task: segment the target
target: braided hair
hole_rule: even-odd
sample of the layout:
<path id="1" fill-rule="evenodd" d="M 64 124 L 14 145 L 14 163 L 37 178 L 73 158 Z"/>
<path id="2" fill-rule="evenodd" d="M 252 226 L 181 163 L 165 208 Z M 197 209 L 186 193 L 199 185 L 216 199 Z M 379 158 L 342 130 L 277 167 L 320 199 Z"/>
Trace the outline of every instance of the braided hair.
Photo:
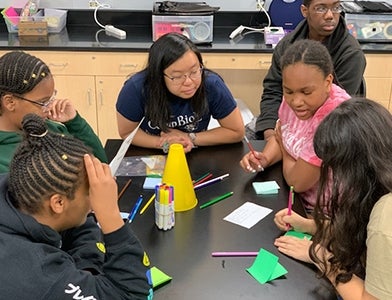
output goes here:
<path id="1" fill-rule="evenodd" d="M 9 191 L 13 199 L 13 205 L 18 208 L 23 209 L 29 213 L 33 214 L 38 212 L 42 206 L 42 200 L 51 196 L 56 193 L 64 195 L 70 199 L 74 199 L 76 190 L 84 183 L 87 182 L 87 174 L 84 165 L 84 155 L 91 152 L 81 141 L 70 136 L 54 133 L 49 131 L 45 122 L 40 116 L 33 114 L 28 114 L 23 118 L 22 125 L 24 133 L 23 140 L 16 151 L 10 165 Z"/>
<path id="2" fill-rule="evenodd" d="M 45 78 L 51 76 L 49 68 L 41 59 L 22 51 L 13 51 L 5 54 L 0 58 L 0 98 L 7 93 L 14 93 L 12 94 L 22 95 L 31 91 Z M 0 115 L 2 111 L 1 102 L 0 103 Z"/>
<path id="3" fill-rule="evenodd" d="M 323 44 L 318 41 L 307 39 L 303 39 L 296 41 L 288 47 L 281 59 L 280 63 L 282 72 L 286 67 L 300 62 L 307 65 L 312 65 L 318 67 L 326 78 L 329 74 L 333 74 L 333 63 L 330 55 L 327 48 Z"/>

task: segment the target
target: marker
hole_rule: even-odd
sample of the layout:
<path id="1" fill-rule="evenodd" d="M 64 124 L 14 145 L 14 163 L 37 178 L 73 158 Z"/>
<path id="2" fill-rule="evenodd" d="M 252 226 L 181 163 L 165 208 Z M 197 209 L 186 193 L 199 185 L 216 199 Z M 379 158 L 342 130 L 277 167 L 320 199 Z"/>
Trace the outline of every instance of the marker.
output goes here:
<path id="1" fill-rule="evenodd" d="M 248 257 L 257 256 L 258 254 L 258 252 L 212 252 L 212 257 Z"/>
<path id="2" fill-rule="evenodd" d="M 143 214 L 145 210 L 149 207 L 154 200 L 155 198 L 155 192 L 148 201 L 143 207 L 140 212 L 140 214 Z"/>
<path id="3" fill-rule="evenodd" d="M 131 211 L 128 218 L 129 223 L 131 223 L 133 220 L 143 200 L 143 196 L 141 195 L 140 195 L 135 205 Z"/>
<path id="4" fill-rule="evenodd" d="M 225 194 L 215 198 L 212 200 L 208 202 L 207 202 L 200 206 L 200 209 L 202 209 L 212 205 L 233 195 L 233 192 L 229 192 Z"/>
<path id="5" fill-rule="evenodd" d="M 198 189 L 212 184 L 223 180 L 225 178 L 229 176 L 229 174 L 224 174 L 224 175 L 211 179 L 202 183 L 198 184 L 195 185 L 194 188 L 196 190 Z"/>

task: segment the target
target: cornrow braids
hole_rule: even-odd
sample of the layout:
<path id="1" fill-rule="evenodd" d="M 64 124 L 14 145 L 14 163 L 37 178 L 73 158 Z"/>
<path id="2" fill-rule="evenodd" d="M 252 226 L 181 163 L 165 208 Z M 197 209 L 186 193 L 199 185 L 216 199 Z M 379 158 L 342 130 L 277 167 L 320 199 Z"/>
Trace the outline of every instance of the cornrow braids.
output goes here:
<path id="1" fill-rule="evenodd" d="M 36 85 L 51 74 L 49 68 L 41 59 L 22 51 L 14 51 L 4 54 L 0 59 L 0 89 L 3 95 L 6 92 L 22 95 L 33 90 Z"/>
<path id="2" fill-rule="evenodd" d="M 295 64 L 300 62 L 307 65 L 313 65 L 319 68 L 326 78 L 329 74 L 333 74 L 333 63 L 330 55 L 326 47 L 318 41 L 307 39 L 303 39 L 301 40 L 297 40 L 286 49 L 280 61 L 281 68 L 282 72 L 287 66 Z"/>
<path id="3" fill-rule="evenodd" d="M 84 154 L 92 152 L 81 141 L 70 136 L 49 132 L 45 120 L 39 116 L 34 114 L 28 114 L 23 118 L 22 125 L 24 133 L 23 140 L 16 151 L 10 165 L 9 189 L 13 199 L 15 207 L 23 209 L 32 214 L 38 212 L 42 205 L 42 200 L 57 193 L 64 195 L 70 199 L 74 199 L 75 193 L 78 187 L 87 180 L 87 176 L 84 166 Z"/>

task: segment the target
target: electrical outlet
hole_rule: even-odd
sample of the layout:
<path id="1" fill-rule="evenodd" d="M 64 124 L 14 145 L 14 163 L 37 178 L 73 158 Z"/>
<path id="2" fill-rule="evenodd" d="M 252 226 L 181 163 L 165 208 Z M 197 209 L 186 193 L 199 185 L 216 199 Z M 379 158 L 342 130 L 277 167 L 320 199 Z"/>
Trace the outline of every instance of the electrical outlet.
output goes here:
<path id="1" fill-rule="evenodd" d="M 98 7 L 99 3 L 95 0 L 89 0 L 88 2 L 89 8 L 94 8 Z"/>
<path id="2" fill-rule="evenodd" d="M 262 0 L 256 0 L 256 10 L 262 10 L 262 9 L 264 5 L 264 1 Z"/>

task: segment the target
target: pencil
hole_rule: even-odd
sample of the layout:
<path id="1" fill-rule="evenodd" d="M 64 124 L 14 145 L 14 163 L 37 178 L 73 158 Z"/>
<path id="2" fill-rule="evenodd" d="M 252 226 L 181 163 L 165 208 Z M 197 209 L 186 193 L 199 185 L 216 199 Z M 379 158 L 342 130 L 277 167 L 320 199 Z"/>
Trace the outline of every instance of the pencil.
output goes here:
<path id="1" fill-rule="evenodd" d="M 253 147 L 250 142 L 246 136 L 244 136 L 244 139 L 247 144 L 249 149 L 256 158 L 255 154 L 255 151 Z"/>
<path id="2" fill-rule="evenodd" d="M 211 200 L 212 201 L 207 202 L 200 206 L 200 209 L 202 209 L 212 205 L 229 197 L 233 195 L 233 192 L 229 192 L 227 193 L 222 195 Z"/>
<path id="3" fill-rule="evenodd" d="M 197 185 L 198 185 L 210 179 L 213 175 L 212 173 L 208 173 L 210 174 L 206 174 L 208 175 L 203 177 L 204 178 L 198 179 L 198 180 L 194 182 L 194 186 Z"/>
<path id="4" fill-rule="evenodd" d="M 209 171 L 208 173 L 207 173 L 203 175 L 197 179 L 195 180 L 193 180 L 193 184 L 197 184 L 199 181 L 203 180 L 203 179 L 211 174 Z"/>
<path id="5" fill-rule="evenodd" d="M 288 200 L 288 210 L 287 215 L 289 215 L 289 217 L 292 213 L 292 207 L 294 192 L 294 187 L 292 186 L 290 186 L 290 188 Z M 290 229 L 291 225 L 288 223 L 287 222 L 286 226 L 288 230 Z"/>
<path id="6" fill-rule="evenodd" d="M 250 151 L 256 159 L 255 151 L 252 145 L 249 140 L 245 135 L 244 138 L 244 139 L 247 144 L 248 147 Z M 261 165 L 257 166 L 262 170 L 260 171 L 264 171 L 264 169 Z"/>
<path id="7" fill-rule="evenodd" d="M 155 192 L 143 207 L 140 212 L 140 214 L 143 214 L 145 210 L 149 207 L 154 200 L 155 198 Z"/>
<path id="8" fill-rule="evenodd" d="M 131 184 L 132 180 L 133 179 L 129 179 L 120 192 L 118 196 L 118 199 L 122 198 L 121 197 L 124 193 L 130 184 Z"/>
<path id="9" fill-rule="evenodd" d="M 198 189 L 212 184 L 223 180 L 225 178 L 229 176 L 229 174 L 224 174 L 224 175 L 217 177 L 214 178 L 207 181 L 203 182 L 199 184 L 194 185 L 194 189 L 196 190 Z"/>

